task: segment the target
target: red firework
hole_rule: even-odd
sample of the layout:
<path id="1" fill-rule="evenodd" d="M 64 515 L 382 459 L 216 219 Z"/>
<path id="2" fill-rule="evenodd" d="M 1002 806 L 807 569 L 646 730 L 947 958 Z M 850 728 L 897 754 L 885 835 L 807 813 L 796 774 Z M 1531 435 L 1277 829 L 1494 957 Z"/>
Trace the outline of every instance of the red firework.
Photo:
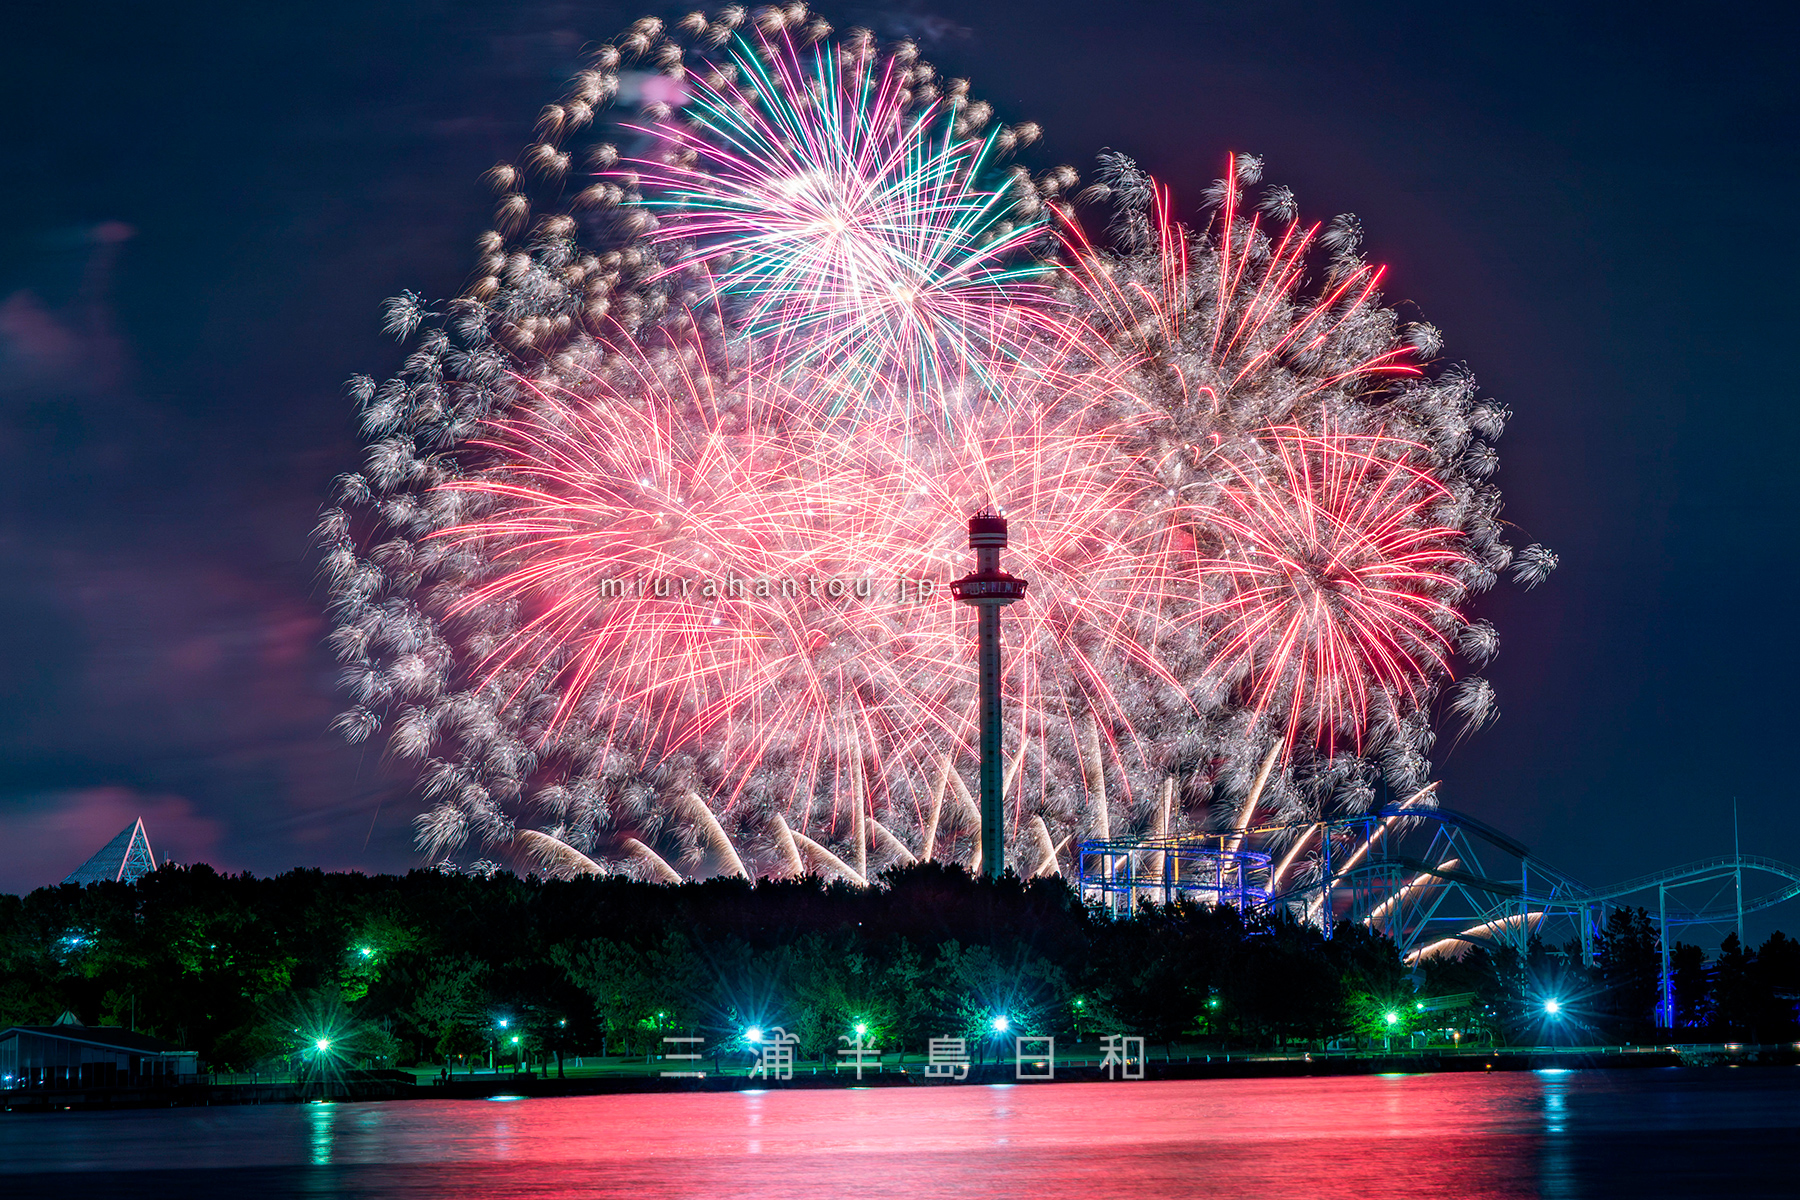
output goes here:
<path id="1" fill-rule="evenodd" d="M 921 432 L 901 420 L 833 430 L 813 397 L 754 374 L 720 385 L 680 348 L 664 357 L 616 354 L 577 387 L 533 385 L 533 400 L 491 427 L 482 442 L 490 463 L 440 487 L 462 499 L 466 517 L 431 538 L 447 552 L 482 563 L 441 611 L 468 647 L 466 684 L 532 731 L 534 753 L 625 753 L 645 772 L 671 765 L 725 817 L 747 795 L 805 832 L 853 815 L 917 825 L 926 795 L 968 748 L 966 615 L 941 597 L 962 556 L 967 511 L 1001 504 L 1032 532 L 1014 560 L 1045 586 L 1026 602 L 1008 684 L 1033 712 L 1074 702 L 1100 712 L 1109 731 L 1124 723 L 1119 681 L 1167 672 L 1147 649 L 1143 613 L 1171 590 L 1167 539 L 1145 539 L 1131 528 L 1146 487 L 1117 448 L 1118 428 L 1096 433 L 1086 410 L 984 409 L 956 433 Z M 1035 385 L 1076 392 L 1059 377 Z"/>
<path id="2" fill-rule="evenodd" d="M 1220 483 L 1189 516 L 1197 532 L 1197 574 L 1211 594 L 1193 616 L 1203 623 L 1214 668 L 1222 677 L 1239 679 L 1247 701 L 1259 714 L 1285 707 L 1285 737 L 1290 746 L 1312 730 L 1329 753 L 1345 734 L 1358 749 L 1372 716 L 1400 701 L 1413 708 L 1429 699 L 1430 682 L 1449 671 L 1450 635 L 1463 623 L 1454 606 L 1467 590 L 1454 571 L 1469 559 L 1462 533 L 1433 518 L 1451 492 L 1421 465 L 1422 446 L 1383 434 L 1309 433 L 1295 426 L 1265 429 L 1244 449 L 1220 451 L 1215 461 Z"/>
<path id="3" fill-rule="evenodd" d="M 1315 295 L 1304 294 L 1311 256 L 1335 239 L 1317 223 L 1302 226 L 1282 204 L 1265 202 L 1266 213 L 1242 214 L 1238 189 L 1245 180 L 1234 156 L 1218 184 L 1220 213 L 1212 228 L 1210 252 L 1195 259 L 1188 232 L 1174 219 L 1169 191 L 1156 186 L 1146 221 L 1156 243 L 1145 248 L 1155 268 L 1147 274 L 1118 270 L 1115 258 L 1097 249 L 1070 213 L 1058 208 L 1063 244 L 1071 263 L 1070 279 L 1103 325 L 1110 326 L 1121 348 L 1147 364 L 1163 363 L 1173 352 L 1184 351 L 1206 365 L 1199 371 L 1173 373 L 1173 393 L 1160 398 L 1173 412 L 1200 411 L 1218 415 L 1232 398 L 1263 392 L 1270 376 L 1313 361 L 1331 366 L 1305 370 L 1306 379 L 1285 401 L 1294 406 L 1330 391 L 1421 375 L 1414 347 L 1406 343 L 1355 348 L 1353 331 L 1360 320 L 1381 309 L 1380 287 L 1385 270 L 1350 256 L 1335 261 L 1325 286 Z"/>

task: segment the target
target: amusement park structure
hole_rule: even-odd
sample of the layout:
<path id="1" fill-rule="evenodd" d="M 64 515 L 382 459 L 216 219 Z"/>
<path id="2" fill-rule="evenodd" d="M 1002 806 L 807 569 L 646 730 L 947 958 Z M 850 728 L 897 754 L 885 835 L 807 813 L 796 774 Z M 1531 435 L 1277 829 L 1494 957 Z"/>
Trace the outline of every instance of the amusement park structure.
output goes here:
<path id="1" fill-rule="evenodd" d="M 1008 524 L 1004 516 L 984 510 L 969 519 L 969 547 L 976 552 L 976 572 L 950 584 L 953 599 L 978 610 L 978 678 L 979 694 L 981 855 L 988 878 L 999 878 L 1005 863 L 1004 831 L 1005 813 L 1002 744 L 1001 650 L 999 629 L 1000 609 L 1023 598 L 1029 583 L 1000 570 L 999 553 L 1008 545 Z"/>
<path id="2" fill-rule="evenodd" d="M 1550 946 L 1578 946 L 1583 964 L 1594 966 L 1596 941 L 1613 909 L 1643 906 L 1658 930 L 1663 951 L 1658 1023 L 1673 1024 L 1669 957 L 1674 931 L 1693 926 L 1735 926 L 1742 942 L 1744 917 L 1800 896 L 1800 866 L 1736 851 L 1601 887 L 1588 886 L 1532 854 L 1525 845 L 1480 820 L 1452 810 L 1389 805 L 1361 815 L 1250 830 L 1255 845 L 1287 847 L 1281 856 L 1245 849 L 1238 833 L 1083 842 L 1077 855 L 1078 886 L 1085 899 L 1121 916 L 1140 903 L 1185 901 L 1288 913 L 1328 931 L 1345 921 L 1360 923 L 1391 936 L 1408 962 L 1455 954 L 1472 945 L 1509 945 L 1523 951 L 1533 937 Z M 1314 859 L 1303 875 L 1300 860 L 1310 850 Z"/>

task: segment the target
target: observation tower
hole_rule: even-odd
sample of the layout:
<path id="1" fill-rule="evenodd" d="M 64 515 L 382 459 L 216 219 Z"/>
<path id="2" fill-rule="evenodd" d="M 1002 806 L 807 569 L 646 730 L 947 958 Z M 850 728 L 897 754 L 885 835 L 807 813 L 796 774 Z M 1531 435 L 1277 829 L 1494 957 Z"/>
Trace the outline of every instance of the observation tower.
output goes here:
<path id="1" fill-rule="evenodd" d="M 1001 678 L 999 626 L 1000 608 L 1023 598 L 1029 582 L 999 570 L 999 553 L 1008 543 L 1008 526 L 1005 517 L 984 510 L 969 519 L 970 548 L 976 553 L 976 572 L 950 584 L 953 599 L 978 609 L 981 855 L 983 873 L 990 878 L 998 878 L 1005 869 Z"/>

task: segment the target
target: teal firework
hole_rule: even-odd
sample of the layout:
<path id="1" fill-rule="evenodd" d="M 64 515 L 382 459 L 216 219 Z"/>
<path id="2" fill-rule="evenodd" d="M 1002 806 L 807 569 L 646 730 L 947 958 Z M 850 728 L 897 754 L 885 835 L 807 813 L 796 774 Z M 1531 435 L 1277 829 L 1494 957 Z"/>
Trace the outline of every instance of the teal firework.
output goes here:
<path id="1" fill-rule="evenodd" d="M 639 129 L 654 139 L 654 150 L 628 163 L 657 222 L 655 241 L 680 246 L 679 269 L 703 276 L 737 334 L 758 342 L 761 353 L 830 390 L 826 405 L 839 415 L 916 406 L 946 416 L 969 402 L 1001 396 L 998 378 L 1055 330 L 1058 315 L 1041 281 L 1048 267 L 1030 252 L 1048 234 L 1034 187 L 995 166 L 998 131 L 978 132 L 966 98 L 914 87 L 906 64 L 826 47 L 799 49 L 784 35 L 735 37 L 719 62 L 687 74 L 666 118 Z"/>

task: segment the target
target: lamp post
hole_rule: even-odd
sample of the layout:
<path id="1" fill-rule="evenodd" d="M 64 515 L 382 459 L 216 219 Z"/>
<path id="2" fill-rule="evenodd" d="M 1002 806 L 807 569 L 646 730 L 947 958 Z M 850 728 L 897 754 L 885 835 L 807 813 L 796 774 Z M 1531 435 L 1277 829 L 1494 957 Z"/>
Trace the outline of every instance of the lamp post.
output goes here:
<path id="1" fill-rule="evenodd" d="M 981 852 L 983 873 L 990 878 L 999 878 L 1005 866 L 1002 747 L 1001 660 L 999 637 L 999 609 L 1024 597 L 1028 582 L 999 570 L 999 552 L 1009 543 L 1006 518 L 984 510 L 969 519 L 970 548 L 976 553 L 976 572 L 950 584 L 953 598 L 978 609 Z"/>

